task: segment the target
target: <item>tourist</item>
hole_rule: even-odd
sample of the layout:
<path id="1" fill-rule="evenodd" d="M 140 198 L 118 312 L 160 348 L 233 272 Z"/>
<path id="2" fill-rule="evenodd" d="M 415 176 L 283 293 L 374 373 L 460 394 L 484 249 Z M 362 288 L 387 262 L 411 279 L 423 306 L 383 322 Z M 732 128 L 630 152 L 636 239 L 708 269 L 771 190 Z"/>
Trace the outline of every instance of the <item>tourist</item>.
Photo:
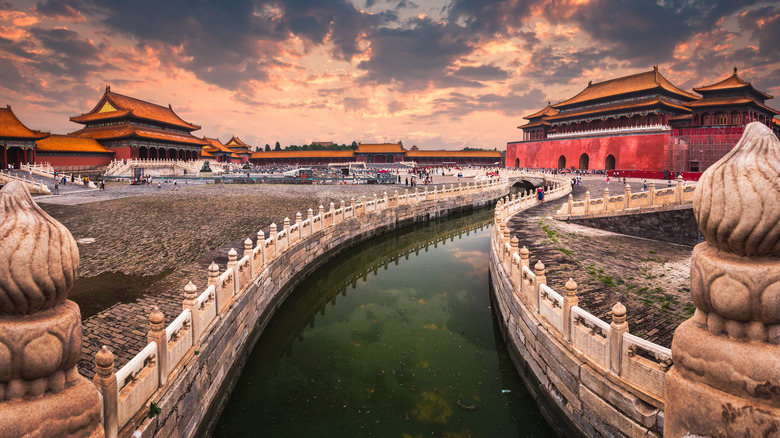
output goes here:
<path id="1" fill-rule="evenodd" d="M 606 179 L 606 184 L 609 185 L 609 181 L 610 179 L 608 175 Z"/>
<path id="2" fill-rule="evenodd" d="M 105 190 L 105 180 L 100 180 L 100 190 Z"/>
<path id="3" fill-rule="evenodd" d="M 54 194 L 59 194 L 58 187 L 59 189 L 59 180 L 55 178 L 54 183 Z"/>
<path id="4" fill-rule="evenodd" d="M 161 185 L 160 181 L 158 181 L 157 188 L 160 189 L 161 189 Z"/>
<path id="5" fill-rule="evenodd" d="M 544 202 L 544 191 L 542 187 L 539 187 L 537 190 L 537 195 L 538 201 L 539 203 Z"/>
<path id="6" fill-rule="evenodd" d="M 647 182 L 648 181 L 644 180 L 643 185 L 643 190 L 646 191 L 647 189 Z"/>
<path id="7" fill-rule="evenodd" d="M 409 184 L 409 180 L 408 175 L 405 179 L 405 184 L 408 188 Z"/>
<path id="8" fill-rule="evenodd" d="M 172 191 L 176 191 L 177 189 L 177 182 L 175 178 L 174 177 L 172 187 Z"/>

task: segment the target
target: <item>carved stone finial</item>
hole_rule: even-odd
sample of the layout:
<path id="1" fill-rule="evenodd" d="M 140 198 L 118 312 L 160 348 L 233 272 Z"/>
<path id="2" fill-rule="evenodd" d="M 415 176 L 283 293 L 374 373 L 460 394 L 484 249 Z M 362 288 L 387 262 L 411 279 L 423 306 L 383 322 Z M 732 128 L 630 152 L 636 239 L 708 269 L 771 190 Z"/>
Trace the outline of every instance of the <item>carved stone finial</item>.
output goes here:
<path id="1" fill-rule="evenodd" d="M 566 294 L 569 295 L 574 295 L 576 294 L 577 286 L 578 286 L 576 282 L 571 278 L 565 283 Z"/>
<path id="2" fill-rule="evenodd" d="M 538 260 L 534 267 L 535 271 L 538 272 L 543 272 L 545 268 L 545 265 L 539 260 Z"/>
<path id="3" fill-rule="evenodd" d="M 25 185 L 18 181 L 11 181 L 0 190 L 0 253 L 5 260 L 0 266 L 0 315 L 28 315 L 39 311 L 53 308 L 66 300 L 75 279 L 79 262 L 78 248 L 70 232 L 60 223 L 45 212 L 34 202 Z"/>
<path id="4" fill-rule="evenodd" d="M 152 326 L 152 329 L 155 329 L 155 326 L 164 324 L 164 314 L 160 311 L 158 307 L 155 306 L 152 311 L 149 317 L 150 322 Z"/>
<path id="5" fill-rule="evenodd" d="M 112 352 L 108 350 L 107 346 L 103 345 L 101 350 L 96 353 L 95 358 L 95 364 L 97 369 L 97 373 L 102 377 L 106 378 L 106 377 L 110 376 L 113 371 L 114 363 L 114 356 Z"/>
<path id="6" fill-rule="evenodd" d="M 184 294 L 186 298 L 195 298 L 196 296 L 197 291 L 197 287 L 190 281 L 184 288 Z"/>
<path id="7" fill-rule="evenodd" d="M 697 185 L 693 203 L 694 214 L 703 235 L 710 245 L 733 254 L 748 256 L 780 256 L 780 201 L 780 142 L 768 127 L 758 121 L 748 124 L 741 139 L 731 151 L 706 170 Z"/>
<path id="8" fill-rule="evenodd" d="M 525 257 L 526 258 L 529 256 L 530 252 L 527 248 L 528 247 L 523 246 L 520 250 L 520 253 L 521 257 Z"/>
<path id="9" fill-rule="evenodd" d="M 626 319 L 626 315 L 627 309 L 622 303 L 618 302 L 612 307 L 613 321 L 614 323 L 619 324 L 624 323 Z"/>

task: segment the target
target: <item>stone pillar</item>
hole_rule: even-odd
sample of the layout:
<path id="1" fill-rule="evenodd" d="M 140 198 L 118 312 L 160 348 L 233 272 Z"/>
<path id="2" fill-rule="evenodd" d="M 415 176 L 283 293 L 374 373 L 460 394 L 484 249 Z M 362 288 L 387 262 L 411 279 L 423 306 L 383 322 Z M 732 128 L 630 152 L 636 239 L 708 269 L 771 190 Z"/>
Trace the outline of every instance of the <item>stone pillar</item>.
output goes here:
<path id="1" fill-rule="evenodd" d="M 677 179 L 675 189 L 675 203 L 677 204 L 681 204 L 682 202 L 683 183 L 683 179 L 681 175 L 677 177 Z"/>
<path id="2" fill-rule="evenodd" d="M 414 189 L 414 195 L 415 203 L 417 203 L 419 202 L 418 193 L 418 189 L 416 186 Z"/>
<path id="3" fill-rule="evenodd" d="M 200 306 L 197 299 L 198 296 L 197 291 L 197 287 L 190 281 L 184 288 L 184 292 L 183 309 L 189 309 L 191 313 L 193 344 L 194 346 L 198 345 L 202 328 L 200 326 L 200 318 L 199 316 Z"/>
<path id="4" fill-rule="evenodd" d="M 330 202 L 329 207 L 329 211 L 331 214 L 331 223 L 333 226 L 336 222 L 335 221 L 335 204 L 332 202 Z"/>
<path id="5" fill-rule="evenodd" d="M 345 206 L 345 202 L 342 198 L 342 200 L 340 200 L 340 208 L 342 212 L 342 221 L 344 217 Z"/>
<path id="6" fill-rule="evenodd" d="M 313 211 L 310 207 L 307 211 L 307 219 L 309 223 L 309 229 L 310 229 L 309 233 L 312 234 L 314 233 L 314 229 L 313 220 L 314 216 Z"/>
<path id="7" fill-rule="evenodd" d="M 626 321 L 626 307 L 619 302 L 613 306 L 612 312 L 613 320 L 610 325 L 609 346 L 610 370 L 618 375 L 621 374 L 622 340 L 622 335 L 629 332 L 629 327 Z"/>
<path id="8" fill-rule="evenodd" d="M 630 185 L 626 183 L 625 187 L 624 204 L 624 209 L 626 209 L 630 208 L 631 190 Z"/>
<path id="9" fill-rule="evenodd" d="M 378 208 L 378 198 L 376 193 L 375 194 L 374 192 L 373 197 L 375 212 Z"/>
<path id="10" fill-rule="evenodd" d="M 257 234 L 257 244 L 260 248 L 261 255 L 260 260 L 261 265 L 255 267 L 258 271 L 265 266 L 266 261 L 265 260 L 265 238 L 264 233 L 261 229 Z"/>
<path id="11" fill-rule="evenodd" d="M 354 197 L 351 197 L 350 204 L 352 211 L 353 216 L 355 215 L 355 211 L 356 201 Z"/>
<path id="12" fill-rule="evenodd" d="M 289 247 L 291 242 L 290 241 L 290 225 L 291 221 L 290 221 L 289 217 L 285 217 L 283 221 L 283 230 L 286 231 L 285 236 L 286 241 L 287 245 L 285 246 Z"/>
<path id="13" fill-rule="evenodd" d="M 159 386 L 161 387 L 167 382 L 168 372 L 168 355 L 167 334 L 165 329 L 164 316 L 158 307 L 154 307 L 149 317 L 150 325 L 150 331 L 148 332 L 147 339 L 149 343 L 156 342 L 157 346 L 157 358 L 159 374 Z"/>
<path id="14" fill-rule="evenodd" d="M 608 188 L 606 188 L 604 189 L 603 200 L 603 211 L 608 211 L 609 201 L 610 192 Z"/>
<path id="15" fill-rule="evenodd" d="M 220 287 L 221 287 L 218 283 L 218 278 L 220 274 L 218 265 L 214 261 L 209 265 L 208 272 L 208 286 L 214 286 L 215 306 L 216 304 L 217 314 L 221 314 L 222 304 L 222 300 L 220 291 Z"/>
<path id="16" fill-rule="evenodd" d="M 563 297 L 563 304 L 562 308 L 564 337 L 567 341 L 571 342 L 571 308 L 578 305 L 577 288 L 577 284 L 571 277 L 565 284 L 565 293 Z"/>
<path id="17" fill-rule="evenodd" d="M 568 196 L 568 215 L 572 215 L 573 213 L 573 197 L 570 193 Z"/>
<path id="18" fill-rule="evenodd" d="M 655 182 L 651 181 L 648 187 L 648 201 L 650 206 L 654 205 L 655 191 Z"/>
<path id="19" fill-rule="evenodd" d="M 590 211 L 591 198 L 590 193 L 589 191 L 586 191 L 585 196 L 585 213 L 589 213 Z"/>
<path id="20" fill-rule="evenodd" d="M 325 210 L 323 205 L 321 203 L 318 208 L 318 215 L 320 216 L 321 220 L 320 219 L 321 225 L 321 227 L 324 228 L 324 216 Z"/>
<path id="21" fill-rule="evenodd" d="M 81 355 L 82 328 L 79 307 L 67 298 L 76 277 L 79 258 L 77 244 L 68 230 L 38 207 L 23 183 L 11 180 L 0 191 L 0 316 L 0 431 L 1 436 L 103 437 L 105 432 L 101 423 L 101 401 L 96 386 L 78 373 L 77 363 Z"/>
<path id="22" fill-rule="evenodd" d="M 295 221 L 296 225 L 298 225 L 300 231 L 300 226 L 302 222 L 302 216 L 301 212 L 297 212 L 296 214 Z"/>
<path id="23" fill-rule="evenodd" d="M 405 205 L 408 205 L 409 203 L 409 190 L 407 189 L 406 188 L 404 193 L 405 195 Z"/>
<path id="24" fill-rule="evenodd" d="M 103 404 L 103 427 L 106 437 L 116 437 L 118 434 L 118 388 L 116 376 L 114 369 L 114 356 L 104 344 L 101 349 L 95 356 L 96 373 L 93 378 L 93 382 L 101 396 Z"/>
<path id="25" fill-rule="evenodd" d="M 775 436 L 780 428 L 780 228 L 780 142 L 766 125 L 755 122 L 747 126 L 741 139 L 729 153 L 705 171 L 694 194 L 693 207 L 695 218 L 706 241 L 694 247 L 691 264 L 691 295 L 697 308 L 692 318 L 682 323 L 675 332 L 671 348 L 674 365 L 666 376 L 665 436 Z"/>
<path id="26" fill-rule="evenodd" d="M 239 279 L 238 270 L 236 269 L 237 261 L 237 251 L 233 247 L 228 253 L 228 261 L 227 265 L 226 270 L 233 272 L 233 291 L 231 291 L 231 295 L 237 295 L 241 287 L 239 283 Z M 288 244 L 289 242 L 289 228 L 288 230 Z M 288 224 L 289 226 L 289 219 Z"/>
<path id="27" fill-rule="evenodd" d="M 515 267 L 514 261 L 514 255 L 519 253 L 519 239 L 515 236 L 510 239 L 510 244 L 509 265 L 510 269 L 509 270 L 510 276 L 513 280 L 518 278 L 518 267 Z"/>
<path id="28" fill-rule="evenodd" d="M 546 284 L 545 266 L 539 259 L 534 267 L 535 278 L 534 285 L 534 291 L 533 304 L 535 308 L 536 313 L 539 313 L 540 309 L 540 284 Z"/>
<path id="29" fill-rule="evenodd" d="M 271 238 L 274 245 L 274 253 L 276 253 L 277 233 L 278 235 L 277 229 L 277 225 L 274 223 L 272 223 L 269 228 L 269 237 Z M 322 206 L 320 206 L 321 211 L 322 210 Z"/>
<path id="30" fill-rule="evenodd" d="M 253 253 L 253 248 L 251 239 L 247 238 L 244 242 L 244 249 L 243 256 L 249 256 L 249 264 L 248 268 L 250 269 L 250 273 L 253 278 L 255 271 L 254 262 L 252 257 Z"/>

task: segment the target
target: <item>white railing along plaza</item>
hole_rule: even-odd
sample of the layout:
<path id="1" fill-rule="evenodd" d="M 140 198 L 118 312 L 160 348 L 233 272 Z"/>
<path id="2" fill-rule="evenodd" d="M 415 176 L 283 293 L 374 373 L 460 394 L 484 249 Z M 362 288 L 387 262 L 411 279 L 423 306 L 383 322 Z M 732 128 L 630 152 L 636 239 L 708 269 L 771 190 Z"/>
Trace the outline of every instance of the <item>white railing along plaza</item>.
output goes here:
<path id="1" fill-rule="evenodd" d="M 48 162 L 43 164 L 23 165 L 19 166 L 21 170 L 28 171 L 34 174 L 45 177 L 55 179 L 55 175 L 57 179 L 66 178 L 68 183 L 84 187 L 96 189 L 99 187 L 92 181 L 85 182 L 81 175 L 73 176 L 73 175 L 55 171 Z"/>
<path id="2" fill-rule="evenodd" d="M 626 133 L 657 131 L 671 131 L 670 125 L 656 124 L 654 125 L 638 126 L 597 129 L 577 132 L 553 133 L 548 134 L 546 138 L 559 138 L 583 136 L 602 135 L 614 135 Z"/>
<path id="3" fill-rule="evenodd" d="M 512 285 L 515 293 L 505 297 L 510 307 L 521 306 L 537 320 L 540 328 L 546 330 L 550 336 L 577 352 L 578 357 L 583 356 L 593 366 L 600 368 L 603 374 L 611 371 L 616 379 L 624 381 L 663 403 L 665 376 L 672 364 L 671 350 L 630 334 L 625 320 L 626 308 L 618 302 L 613 308 L 613 320 L 611 324 L 601 320 L 578 306 L 576 282 L 568 280 L 565 293 L 561 294 L 546 286 L 545 267 L 540 261 L 531 269 L 529 262 L 530 252 L 524 247 L 520 248 L 518 238 L 510 238 L 507 222 L 514 214 L 538 202 L 532 193 L 499 202 L 495 210 L 495 223 L 493 231 L 491 250 L 497 254 L 501 270 Z M 506 316 L 510 310 L 502 308 L 502 313 Z M 669 195 L 674 200 L 674 188 Z"/>
<path id="4" fill-rule="evenodd" d="M 555 218 L 579 216 L 598 215 L 610 212 L 616 212 L 634 210 L 656 209 L 662 206 L 667 206 L 687 204 L 692 204 L 696 184 L 687 185 L 679 176 L 674 187 L 655 189 L 655 182 L 649 182 L 648 191 L 632 193 L 630 186 L 626 184 L 624 193 L 614 196 L 610 196 L 610 192 L 607 187 L 602 198 L 591 198 L 590 192 L 586 192 L 584 201 L 574 201 L 570 194 L 568 201 L 556 213 Z"/>
<path id="5" fill-rule="evenodd" d="M 256 246 L 249 238 L 245 241 L 242 256 L 234 249 L 229 252 L 226 269 L 222 272 L 216 263 L 209 265 L 207 286 L 201 293 L 191 282 L 185 287 L 183 311 L 163 330 L 163 315 L 155 308 L 150 316 L 149 344 L 129 362 L 115 373 L 116 379 L 112 379 L 113 357 L 105 347 L 96 355 L 97 373 L 95 377 L 96 385 L 103 395 L 104 426 L 108 436 L 113 437 L 141 410 L 187 358 L 192 356 L 221 316 L 227 312 L 240 296 L 265 275 L 268 264 L 284 255 L 285 251 L 318 232 L 348 220 L 361 220 L 364 215 L 427 201 L 441 201 L 465 195 L 508 189 L 508 176 L 546 177 L 540 173 L 508 171 L 505 176 L 494 180 L 460 184 L 420 191 L 416 188 L 399 195 L 397 189 L 390 197 L 386 192 L 367 201 L 364 195 L 358 204 L 353 197 L 348 205 L 342 200 L 338 209 L 330 202 L 328 211 L 320 204 L 317 216 L 312 209 L 308 209 L 306 219 L 298 212 L 294 224 L 286 217 L 281 231 L 275 223 L 271 224 L 269 237 L 259 230 Z M 560 190 L 568 185 L 562 178 L 555 190 Z M 261 306 L 266 306 L 272 297 L 265 297 Z"/>
<path id="6" fill-rule="evenodd" d="M 30 179 L 25 179 L 27 178 L 17 176 L 9 171 L 0 170 L 0 183 L 4 184 L 13 181 L 19 181 L 25 184 L 31 193 L 46 194 L 51 194 L 50 189 L 46 185 L 41 182 L 35 182 L 30 176 Z"/>

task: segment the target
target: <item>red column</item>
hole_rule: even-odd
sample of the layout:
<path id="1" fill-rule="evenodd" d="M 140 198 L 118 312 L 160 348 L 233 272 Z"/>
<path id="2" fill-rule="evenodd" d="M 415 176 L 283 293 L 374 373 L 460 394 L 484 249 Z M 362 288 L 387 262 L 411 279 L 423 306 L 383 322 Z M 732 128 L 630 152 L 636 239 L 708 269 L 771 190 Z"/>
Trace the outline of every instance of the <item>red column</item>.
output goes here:
<path id="1" fill-rule="evenodd" d="M 3 146 L 4 150 L 4 155 L 3 153 L 4 159 L 5 169 L 2 170 L 6 170 L 8 166 L 7 149 L 7 145 L 4 144 Z"/>

